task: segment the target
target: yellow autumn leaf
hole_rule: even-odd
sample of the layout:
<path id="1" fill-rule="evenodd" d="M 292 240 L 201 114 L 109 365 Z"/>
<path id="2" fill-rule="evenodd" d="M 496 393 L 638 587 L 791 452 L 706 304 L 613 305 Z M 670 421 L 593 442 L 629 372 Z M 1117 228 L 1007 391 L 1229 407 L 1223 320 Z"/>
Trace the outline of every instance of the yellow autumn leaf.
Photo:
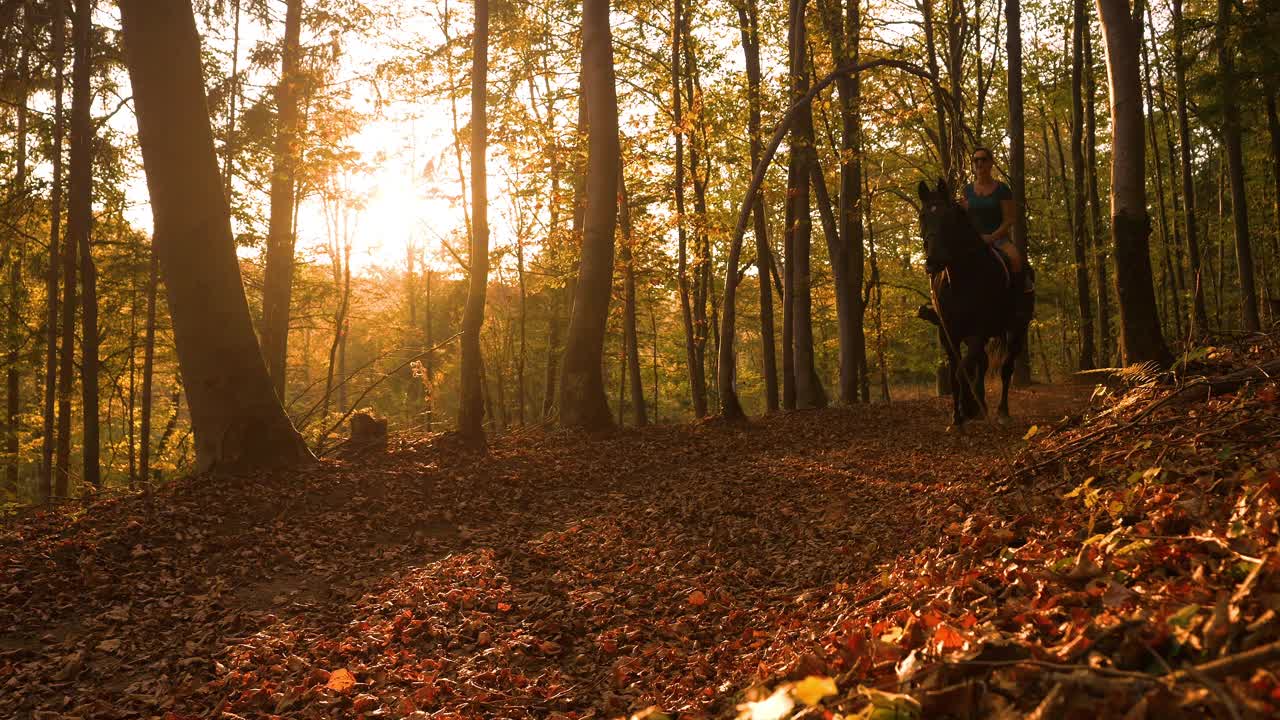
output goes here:
<path id="1" fill-rule="evenodd" d="M 836 694 L 838 690 L 836 683 L 832 677 L 810 675 L 793 685 L 791 692 L 792 696 L 804 704 L 810 706 L 816 705 L 824 698 Z"/>
<path id="2" fill-rule="evenodd" d="M 325 687 L 338 692 L 346 692 L 356 685 L 356 678 L 351 672 L 343 668 L 332 672 L 328 681 Z"/>
<path id="3" fill-rule="evenodd" d="M 1038 430 L 1038 425 L 1032 425 L 1028 430 L 1024 436 L 1022 440 L 1029 440 L 1037 434 Z"/>

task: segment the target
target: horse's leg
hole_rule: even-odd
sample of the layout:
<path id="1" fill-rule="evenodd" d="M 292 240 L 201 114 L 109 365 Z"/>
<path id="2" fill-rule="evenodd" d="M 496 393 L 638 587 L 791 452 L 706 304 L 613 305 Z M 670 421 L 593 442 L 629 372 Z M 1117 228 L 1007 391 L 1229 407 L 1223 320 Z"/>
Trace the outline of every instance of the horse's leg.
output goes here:
<path id="1" fill-rule="evenodd" d="M 981 395 L 982 381 L 982 357 L 985 352 L 984 344 L 980 338 L 969 338 L 964 342 L 965 350 L 963 359 L 964 385 L 964 400 L 963 411 L 967 419 L 982 419 L 984 415 L 983 399 Z"/>
<path id="2" fill-rule="evenodd" d="M 987 417 L 989 409 L 986 401 L 985 382 L 987 373 L 989 369 L 989 358 L 987 354 L 985 339 L 978 342 L 975 348 L 979 367 L 977 375 L 978 407 L 982 417 Z"/>
<path id="3" fill-rule="evenodd" d="M 999 417 L 1006 420 L 1009 418 L 1008 399 L 1008 393 L 1015 367 L 1016 359 L 1022 352 L 1026 340 L 1028 327 L 1023 326 L 1008 333 L 1008 341 L 1006 345 L 1007 353 L 1001 367 L 1001 378 L 1002 382 L 1001 399 L 999 410 Z"/>
<path id="4" fill-rule="evenodd" d="M 951 381 L 951 392 L 953 408 L 953 415 L 951 424 L 948 428 L 949 431 L 963 432 L 963 424 L 964 420 L 961 409 L 963 386 L 961 362 L 961 358 L 956 348 L 953 348 L 942 330 L 940 330 L 941 341 L 947 355 L 948 370 Z"/>

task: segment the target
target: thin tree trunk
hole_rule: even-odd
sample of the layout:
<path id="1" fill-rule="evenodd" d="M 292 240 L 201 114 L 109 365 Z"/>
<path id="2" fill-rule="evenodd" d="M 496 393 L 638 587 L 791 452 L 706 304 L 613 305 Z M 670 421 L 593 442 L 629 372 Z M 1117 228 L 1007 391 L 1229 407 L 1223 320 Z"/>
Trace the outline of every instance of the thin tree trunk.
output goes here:
<path id="1" fill-rule="evenodd" d="M 1206 332 L 1208 323 L 1204 294 L 1201 264 L 1202 258 L 1199 245 L 1192 159 L 1192 143 L 1188 117 L 1188 105 L 1189 99 L 1186 77 L 1186 62 L 1183 46 L 1187 32 L 1182 12 L 1182 0 L 1172 0 L 1172 15 L 1174 31 L 1174 64 L 1181 164 L 1180 168 L 1183 188 L 1183 204 L 1188 256 L 1192 276 L 1193 334 Z"/>
<path id="2" fill-rule="evenodd" d="M 620 164 L 618 183 L 619 217 L 622 234 L 622 243 L 620 249 L 620 258 L 624 271 L 624 303 L 623 324 L 624 344 L 626 352 L 624 360 L 625 366 L 624 375 L 629 373 L 632 413 L 635 426 L 642 427 L 648 424 L 638 350 L 637 314 L 634 263 L 631 246 L 633 241 L 629 202 L 624 175 Z M 619 401 L 620 410 L 623 404 Z"/>
<path id="3" fill-rule="evenodd" d="M 158 255 L 152 250 L 150 254 L 147 291 L 146 325 L 144 339 L 144 357 L 142 387 L 142 401 L 140 425 L 139 472 L 141 481 L 145 488 L 151 484 L 150 467 L 150 446 L 154 360 L 157 292 L 158 288 Z"/>
<path id="4" fill-rule="evenodd" d="M 7 327 L 6 416 L 4 485 L 12 494 L 18 491 L 20 386 L 19 362 L 22 339 L 19 333 L 21 319 L 20 310 L 23 298 L 22 270 L 26 243 L 23 234 L 14 230 L 11 244 Z M 33 36 L 32 8 L 30 2 L 23 2 L 23 17 L 17 73 L 18 89 L 16 115 L 16 137 L 14 178 L 10 198 L 10 208 L 16 211 L 18 219 L 24 217 L 30 205 L 27 195 L 27 127 L 28 118 L 27 105 L 31 80 L 29 76 L 29 51 Z"/>
<path id="5" fill-rule="evenodd" d="M 1156 308 L 1149 255 L 1150 218 L 1146 206 L 1142 101 L 1139 72 L 1139 44 L 1141 40 L 1141 14 L 1132 14 L 1128 0 L 1096 0 L 1106 42 L 1112 122 L 1112 172 L 1111 191 L 1112 229 L 1119 299 L 1123 362 L 1130 364 L 1152 361 L 1166 367 L 1172 359 L 1164 341 Z"/>
<path id="6" fill-rule="evenodd" d="M 55 401 L 60 380 L 58 357 L 59 313 L 58 294 L 60 237 L 62 208 L 63 101 L 65 46 L 65 33 L 64 4 L 58 1 L 54 6 L 51 28 L 52 42 L 52 62 L 54 66 L 54 111 L 50 217 L 49 264 L 46 279 L 46 365 L 44 394 L 42 459 L 39 495 L 43 502 L 49 501 L 55 491 L 55 474 L 59 486 L 66 486 L 60 478 L 67 463 L 61 459 L 61 445 L 55 437 Z M 55 445 L 58 453 L 55 461 Z"/>
<path id="7" fill-rule="evenodd" d="M 1272 180 L 1273 184 L 1273 212 L 1274 220 L 1273 251 L 1273 263 L 1280 265 L 1280 116 L 1277 112 L 1277 92 L 1275 87 L 1268 84 L 1265 90 L 1265 104 L 1270 142 Z M 1274 308 L 1271 322 L 1280 321 L 1280 317 L 1276 317 Z M 1274 282 L 1276 273 L 1272 272 Z"/>
<path id="8" fill-rule="evenodd" d="M 681 68 L 681 45 L 683 38 L 683 13 L 682 0 L 673 0 L 672 53 L 671 69 L 672 77 L 672 100 L 675 134 L 674 190 L 675 194 L 677 237 L 677 281 L 685 334 L 686 357 L 691 395 L 695 417 L 705 417 L 707 413 L 707 402 L 701 364 L 698 357 L 693 312 L 688 273 L 688 243 L 685 220 L 684 155 L 684 119 L 682 111 Z"/>
<path id="9" fill-rule="evenodd" d="M 290 422 L 272 386 L 253 329 L 241 279 L 206 106 L 199 41 L 191 6 L 185 3 L 153 3 L 142 0 L 120 0 L 124 43 L 155 227 L 155 245 L 168 296 L 179 363 L 187 390 L 198 472 L 216 469 L 232 472 L 311 461 L 312 456 Z"/>
<path id="10" fill-rule="evenodd" d="M 567 334 L 560 389 L 560 421 L 565 427 L 588 428 L 609 427 L 612 423 L 602 378 L 603 342 L 607 324 L 614 259 L 614 235 L 617 217 L 617 182 L 619 150 L 618 118 L 608 0 L 585 0 L 583 7 L 582 34 L 583 41 L 582 58 L 584 94 L 588 109 L 589 147 L 586 181 L 587 199 L 583 230 L 582 255 L 573 309 Z"/>
<path id="11" fill-rule="evenodd" d="M 77 233 L 73 226 L 77 219 L 75 193 L 68 177 L 68 231 L 61 252 L 63 283 L 61 338 L 58 375 L 58 401 L 55 496 L 63 500 L 69 496 L 72 419 L 72 394 L 74 387 L 74 352 L 76 307 Z M 55 2 L 55 24 L 59 29 L 57 35 L 58 45 L 63 42 L 65 20 L 63 16 L 65 3 Z M 71 143 L 74 149 L 76 138 L 75 120 L 73 116 Z M 65 50 L 55 46 L 55 56 L 62 58 Z M 73 160 L 68 175 L 76 173 L 76 164 Z M 75 84 L 73 67 L 73 111 L 75 106 Z"/>
<path id="12" fill-rule="evenodd" d="M 698 391 L 703 395 L 703 404 L 709 407 L 704 414 L 710 413 L 706 376 L 707 354 L 706 349 L 710 331 L 707 307 L 710 293 L 712 259 L 707 227 L 706 175 L 711 168 L 702 166 L 700 150 L 706 143 L 706 125 L 701 115 L 700 88 L 696 62 L 693 57 L 690 25 L 687 15 L 681 19 L 684 37 L 681 49 L 684 60 L 683 80 L 690 109 L 698 108 L 699 112 L 692 124 L 688 147 L 689 175 L 694 192 L 692 315 Z"/>
<path id="13" fill-rule="evenodd" d="M 1228 159 L 1237 267 L 1241 296 L 1241 314 L 1244 330 L 1258 332 L 1261 328 L 1258 306 L 1252 246 L 1248 223 L 1248 202 L 1245 184 L 1242 136 L 1238 88 L 1239 80 L 1235 70 L 1235 48 L 1229 38 L 1232 0 L 1218 0 L 1218 16 L 1215 37 L 1218 59 L 1218 85 L 1224 117 L 1222 132 Z"/>
<path id="14" fill-rule="evenodd" d="M 1080 370 L 1095 368 L 1093 322 L 1086 245 L 1086 231 L 1085 164 L 1083 148 L 1084 130 L 1084 39 L 1088 31 L 1084 0 L 1073 0 L 1073 27 L 1071 89 L 1072 110 L 1071 115 L 1072 211 L 1072 232 L 1078 305 L 1080 316 Z"/>
<path id="15" fill-rule="evenodd" d="M 1108 260 L 1103 232 L 1103 224 L 1097 174 L 1096 92 L 1091 29 L 1087 27 L 1083 39 L 1085 71 L 1085 167 L 1090 215 L 1089 240 L 1095 255 L 1094 264 L 1099 336 L 1098 354 L 1101 364 L 1110 365 L 1113 354 L 1114 343 L 1110 320 L 1111 312 L 1109 275 L 1107 271 Z"/>
<path id="16" fill-rule="evenodd" d="M 1160 313 L 1167 320 L 1172 315 L 1175 337 L 1181 337 L 1181 310 L 1179 306 L 1180 289 L 1177 285 L 1177 278 L 1173 268 L 1170 249 L 1172 242 L 1164 186 L 1164 170 L 1158 140 L 1156 122 L 1156 106 L 1152 92 L 1151 67 L 1147 43 L 1143 43 L 1141 51 L 1144 77 L 1144 89 L 1147 111 L 1147 134 L 1156 177 L 1157 203 L 1159 211 L 1158 219 L 1161 238 L 1161 248 L 1165 271 L 1165 276 L 1163 285 L 1170 298 L 1169 306 L 1173 311 Z"/>
<path id="17" fill-rule="evenodd" d="M 762 360 L 765 388 L 766 412 L 776 412 L 779 408 L 779 396 L 775 340 L 773 294 L 769 281 L 772 254 L 768 237 L 765 194 L 762 188 L 753 200 L 753 210 L 757 273 L 759 282 Z M 759 163 L 761 148 L 761 107 L 760 97 L 761 75 L 759 51 L 758 14 L 756 0 L 748 0 L 738 11 L 747 72 L 748 86 L 750 153 L 753 169 Z M 728 401 L 721 382 L 722 407 L 728 408 Z M 736 312 L 727 301 L 722 303 L 724 313 Z M 723 356 L 719 361 L 718 373 L 727 365 Z M 736 263 L 730 262 L 729 267 L 735 267 Z"/>
<path id="18" fill-rule="evenodd" d="M 526 418 L 525 408 L 526 402 L 526 388 L 525 375 L 527 336 L 527 292 L 525 272 L 524 249 L 524 236 L 522 232 L 517 235 L 516 243 L 517 271 L 519 290 L 519 346 L 516 362 L 516 388 L 517 418 L 521 428 L 526 424 Z"/>
<path id="19" fill-rule="evenodd" d="M 487 191 L 487 96 L 489 7 L 488 0 L 476 0 L 473 45 L 471 140 L 471 189 L 474 211 L 469 259 L 469 284 L 463 319 L 461 346 L 461 392 L 458 426 L 463 439 L 474 447 L 483 448 L 485 443 L 483 427 L 483 373 L 480 336 L 484 321 L 484 309 L 489 267 L 488 252 L 489 237 Z"/>
<path id="20" fill-rule="evenodd" d="M 935 119 L 937 124 L 936 139 L 937 151 L 943 174 L 950 185 L 954 186 L 955 172 L 953 151 L 951 146 L 954 139 L 950 137 L 950 126 L 948 122 L 948 109 L 942 87 L 934 29 L 933 4 L 932 0 L 917 0 L 917 7 L 921 13 L 925 40 L 927 67 L 930 75 L 934 104 Z"/>
<path id="21" fill-rule="evenodd" d="M 73 23 L 73 85 L 68 222 L 68 245 L 78 249 L 81 291 L 82 350 L 81 373 L 83 435 L 82 440 L 83 480 L 95 488 L 101 488 L 98 368 L 98 346 L 96 272 L 91 252 L 92 190 L 92 131 L 90 121 L 91 87 L 91 18 L 94 0 L 75 0 Z"/>
<path id="22" fill-rule="evenodd" d="M 296 174 L 300 133 L 298 103 L 300 84 L 300 37 L 302 0 L 287 0 L 280 79 L 275 89 L 278 123 L 273 152 L 273 165 L 270 184 L 270 218 L 266 247 L 263 283 L 263 309 L 262 338 L 263 352 L 276 393 L 281 399 L 285 398 L 287 349 L 295 242 L 293 224 Z"/>
<path id="23" fill-rule="evenodd" d="M 434 347 L 433 325 L 432 318 L 432 270 L 425 262 L 425 257 L 423 264 L 424 272 L 424 307 L 425 343 L 427 349 L 423 359 L 424 376 L 423 381 L 426 398 L 425 424 L 427 433 L 433 432 L 434 416 L 433 357 L 434 353 L 430 348 Z"/>
<path id="24" fill-rule="evenodd" d="M 1022 81 L 1022 53 L 1020 0 L 1005 0 L 1005 9 L 1009 134 L 1010 140 L 1008 177 L 1015 204 L 1015 219 L 1011 231 L 1011 239 L 1020 252 L 1022 257 L 1029 260 L 1029 253 L 1026 218 L 1025 154 L 1025 118 Z M 1031 383 L 1030 356 L 1028 347 L 1016 360 L 1014 382 L 1023 387 Z"/>

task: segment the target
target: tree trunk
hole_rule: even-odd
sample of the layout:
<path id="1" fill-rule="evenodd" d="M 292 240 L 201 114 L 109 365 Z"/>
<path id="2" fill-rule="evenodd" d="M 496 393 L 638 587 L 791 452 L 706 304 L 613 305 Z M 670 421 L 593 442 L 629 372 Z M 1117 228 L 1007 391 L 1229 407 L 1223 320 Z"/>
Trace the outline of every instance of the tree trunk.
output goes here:
<path id="1" fill-rule="evenodd" d="M 1022 82 L 1022 53 L 1020 0 L 1005 0 L 1009 134 L 1010 140 L 1008 177 L 1015 204 L 1015 219 L 1011 231 L 1011 239 L 1024 258 L 1030 259 L 1027 235 L 1025 169 L 1025 119 Z M 1025 349 L 1015 363 L 1014 383 L 1024 386 L 1031 384 L 1031 375 L 1029 349 Z"/>
<path id="2" fill-rule="evenodd" d="M 1201 256 L 1199 245 L 1194 186 L 1194 171 L 1192 163 L 1192 142 L 1188 117 L 1188 93 L 1183 45 L 1187 31 L 1182 13 L 1182 0 L 1172 0 L 1172 16 L 1174 32 L 1174 64 L 1178 119 L 1184 218 L 1188 256 L 1192 276 L 1193 334 L 1206 332 L 1208 326 L 1207 311 L 1204 297 Z"/>
<path id="3" fill-rule="evenodd" d="M 92 189 L 92 132 L 90 116 L 91 92 L 91 15 L 93 11 L 93 0 L 75 0 L 73 23 L 73 84 L 68 218 L 68 243 L 78 249 L 81 280 L 82 359 L 81 375 L 83 435 L 82 439 L 83 479 L 95 488 L 101 488 L 98 369 L 98 345 L 96 271 L 91 253 Z"/>
<path id="4" fill-rule="evenodd" d="M 1071 117 L 1072 209 L 1072 231 L 1078 304 L 1080 319 L 1080 370 L 1095 368 L 1094 353 L 1093 322 L 1086 245 L 1086 230 L 1085 167 L 1083 147 L 1084 129 L 1084 38 L 1088 32 L 1085 7 L 1085 0 L 1073 0 L 1073 27 L 1071 89 L 1072 112 Z"/>
<path id="5" fill-rule="evenodd" d="M 7 324 L 6 418 L 4 487 L 14 494 L 18 489 L 20 386 L 19 362 L 22 340 L 19 332 L 21 319 L 20 310 L 23 298 L 22 270 L 26 243 L 23 234 L 14 229 L 11 243 Z M 14 177 L 9 199 L 9 207 L 16 212 L 16 217 L 23 218 L 30 206 L 27 195 L 27 142 L 28 116 L 27 105 L 31 80 L 29 76 L 29 50 L 33 37 L 32 9 L 29 2 L 23 2 L 23 24 L 19 42 L 20 46 L 17 70 L 18 93 L 16 99 L 16 137 Z"/>
<path id="6" fill-rule="evenodd" d="M 261 329 L 263 352 L 275 391 L 282 400 L 285 396 L 287 346 L 295 240 L 292 221 L 295 201 L 295 177 L 298 160 L 299 128 L 298 98 L 300 83 L 300 36 L 302 0 L 287 0 L 280 79 L 275 89 L 278 125 L 273 150 L 273 164 L 270 186 L 270 216 L 263 281 L 263 320 Z"/>
<path id="7" fill-rule="evenodd" d="M 629 203 L 624 174 L 620 163 L 618 178 L 619 217 L 623 240 L 620 250 L 620 258 L 624 271 L 624 304 L 623 327 L 626 355 L 624 359 L 630 380 L 630 394 L 634 425 L 640 428 L 648 424 L 638 350 L 637 314 L 634 263 L 631 247 L 633 240 Z M 623 403 L 619 402 L 620 409 Z"/>
<path id="8" fill-rule="evenodd" d="M 712 324 L 708 318 L 708 304 L 711 286 L 712 253 L 707 228 L 708 216 L 706 194 L 706 177 L 711 169 L 701 161 L 705 154 L 699 151 L 706 146 L 706 125 L 701 114 L 698 69 L 692 50 L 692 36 L 687 15 L 681 19 L 684 36 L 681 50 L 684 60 L 683 80 L 689 108 L 699 108 L 699 113 L 692 122 L 688 148 L 689 175 L 694 191 L 693 256 L 692 314 L 698 388 L 708 408 L 704 414 L 710 414 L 707 381 L 707 345 Z"/>
<path id="9" fill-rule="evenodd" d="M 860 76 L 852 73 L 836 80 L 841 118 L 840 159 L 840 187 L 835 235 L 828 237 L 828 248 L 835 290 L 839 344 L 839 402 L 846 405 L 856 404 L 860 399 L 868 400 L 862 294 L 864 257 L 861 202 L 862 172 L 860 145 L 861 124 L 859 114 Z M 823 12 L 835 62 L 839 66 L 859 62 L 859 0 L 850 0 L 846 15 L 840 12 L 842 3 L 838 3 L 834 13 Z"/>
<path id="10" fill-rule="evenodd" d="M 43 413 L 43 436 L 41 474 L 38 493 L 41 500 L 46 503 L 54 493 L 55 474 L 59 478 L 57 482 L 62 486 L 61 473 L 66 464 L 59 464 L 55 472 L 55 403 L 59 379 L 58 346 L 58 279 L 59 247 L 62 209 L 63 99 L 65 43 L 64 3 L 54 3 L 51 31 L 52 39 L 52 63 L 54 67 L 54 106 L 50 218 L 49 263 L 46 279 L 46 364 Z"/>
<path id="11" fill-rule="evenodd" d="M 150 254 L 147 293 L 146 324 L 144 334 L 144 358 L 142 388 L 142 401 L 140 425 L 139 475 L 144 488 L 150 485 L 150 452 L 151 420 L 153 403 L 152 398 L 155 341 L 156 307 L 158 284 L 158 260 L 156 254 L 153 250 Z"/>
<path id="12" fill-rule="evenodd" d="M 1218 15 L 1215 37 L 1218 59 L 1218 88 L 1221 94 L 1221 104 L 1224 115 L 1222 133 L 1228 159 L 1238 277 L 1241 291 L 1241 314 L 1244 330 L 1257 332 L 1261 329 L 1258 305 L 1252 247 L 1248 224 L 1248 203 L 1245 184 L 1239 97 L 1239 79 L 1234 68 L 1235 48 L 1229 38 L 1232 0 L 1218 0 Z"/>
<path id="13" fill-rule="evenodd" d="M 1164 341 L 1156 308 L 1149 255 L 1150 219 L 1146 205 L 1142 100 L 1139 72 L 1139 45 L 1141 33 L 1141 17 L 1132 15 L 1128 0 L 1096 0 L 1103 27 L 1107 54 L 1112 131 L 1111 199 L 1112 231 L 1116 265 L 1116 280 L 1120 304 L 1122 355 L 1125 364 L 1153 362 L 1166 367 L 1172 359 Z"/>
<path id="14" fill-rule="evenodd" d="M 304 462 L 314 459 L 289 420 L 271 384 L 253 329 L 242 285 L 205 102 L 199 39 L 189 3 L 154 4 L 143 0 L 121 0 L 123 36 L 155 226 L 154 244 L 167 292 L 180 368 L 188 397 L 198 471 L 218 470 L 232 472 Z"/>
<path id="15" fill-rule="evenodd" d="M 932 0 L 917 0 L 917 8 L 921 11 L 926 49 L 926 58 L 934 102 L 934 112 L 937 125 L 935 141 L 943 175 L 953 187 L 955 175 L 954 158 L 948 120 L 948 108 L 942 88 L 934 30 L 933 4 Z"/>
<path id="16" fill-rule="evenodd" d="M 489 231 L 487 217 L 487 93 L 489 0 L 477 0 L 475 4 L 475 31 L 473 37 L 473 47 L 471 139 L 471 190 L 474 215 L 469 258 L 469 285 L 463 319 L 461 345 L 461 396 L 459 410 L 459 430 L 465 441 L 476 447 L 483 447 L 485 442 L 483 426 L 483 386 L 484 382 L 480 341 L 480 335 L 484 320 L 484 309 L 489 266 L 488 253 Z"/>
<path id="17" fill-rule="evenodd" d="M 682 0 L 675 0 L 673 6 L 672 53 L 672 101 L 675 135 L 674 189 L 675 193 L 677 236 L 677 281 L 685 334 L 686 356 L 693 409 L 696 417 L 705 417 L 708 411 L 703 367 L 698 354 L 696 333 L 688 272 L 688 242 L 685 221 L 684 152 L 684 119 L 682 111 L 682 80 L 681 47 L 684 37 Z"/>
<path id="18" fill-rule="evenodd" d="M 619 154 L 617 103 L 614 81 L 612 39 L 609 24 L 609 0 L 585 0 L 582 19 L 584 96 L 588 109 L 589 140 L 586 213 L 584 217 L 582 254 L 574 303 L 566 340 L 560 391 L 560 421 L 565 427 L 598 428 L 612 426 L 602 375 L 603 343 L 611 294 L 617 207 L 618 158 Z"/>
<path id="19" fill-rule="evenodd" d="M 760 299 L 761 340 L 766 412 L 776 412 L 779 408 L 773 293 L 769 281 L 772 252 L 768 237 L 765 194 L 762 188 L 753 200 L 753 210 L 756 259 Z M 759 52 L 758 11 L 756 0 L 748 0 L 738 11 L 745 57 L 748 85 L 750 152 L 752 167 L 757 167 L 761 152 L 761 103 L 760 99 L 761 73 Z M 721 382 L 721 405 L 727 409 L 728 402 Z M 726 365 L 725 358 L 721 357 L 718 370 L 721 374 Z M 733 312 L 727 302 L 722 302 L 724 313 Z M 722 340 L 722 354 L 726 343 Z"/>
<path id="20" fill-rule="evenodd" d="M 424 273 L 424 316 L 425 336 L 424 341 L 427 349 L 423 359 L 423 367 L 424 375 L 423 380 L 426 403 L 425 418 L 425 428 L 428 433 L 433 432 L 434 416 L 433 357 L 434 338 L 432 316 L 432 270 L 425 262 L 425 256 L 423 265 Z"/>
<path id="21" fill-rule="evenodd" d="M 1273 205 L 1274 223 L 1273 248 L 1273 262 L 1280 265 L 1280 116 L 1277 112 L 1277 94 L 1275 86 L 1268 84 L 1265 90 L 1265 104 L 1270 142 L 1272 180 L 1273 184 Z M 1274 310 L 1270 321 L 1275 322 L 1280 321 Z"/>
<path id="22" fill-rule="evenodd" d="M 1096 275 L 1098 333 L 1099 337 L 1098 353 L 1100 362 L 1109 366 L 1113 353 L 1114 343 L 1110 320 L 1110 295 L 1111 289 L 1108 278 L 1106 246 L 1103 236 L 1103 224 L 1097 176 L 1096 92 L 1091 31 L 1087 26 L 1083 39 L 1085 71 L 1085 167 L 1090 215 L 1089 240 L 1095 254 L 1094 267 Z"/>
<path id="23" fill-rule="evenodd" d="M 75 339 L 77 247 L 76 231 L 72 226 L 76 220 L 75 193 L 68 177 L 68 190 L 67 235 L 61 249 L 63 292 L 61 308 L 61 344 L 59 358 L 57 401 L 58 408 L 55 471 L 55 496 L 61 499 L 68 498 L 70 488 L 72 429 L 72 395 L 74 387 L 74 347 Z M 65 3 L 55 2 L 55 23 L 58 29 L 54 54 L 60 59 L 64 57 Z M 75 119 L 73 119 L 71 144 L 75 145 Z M 75 163 L 72 161 L 69 175 L 75 173 Z M 73 65 L 73 110 L 75 86 Z"/>
<path id="24" fill-rule="evenodd" d="M 1147 134 L 1156 177 L 1157 205 L 1159 212 L 1158 217 L 1161 239 L 1161 249 L 1165 267 L 1165 280 L 1163 284 L 1169 295 L 1171 312 L 1161 313 L 1167 320 L 1172 316 L 1175 337 L 1182 337 L 1181 324 L 1182 313 L 1179 304 L 1181 293 L 1173 267 L 1170 248 L 1174 243 L 1171 237 L 1164 184 L 1164 169 L 1159 147 L 1156 123 L 1156 106 L 1152 90 L 1151 65 L 1147 43 L 1142 43 L 1142 59 L 1144 78 L 1143 85 L 1147 110 Z"/>
<path id="25" fill-rule="evenodd" d="M 793 208 L 792 257 L 788 269 L 794 289 L 789 301 L 792 307 L 795 374 L 795 402 L 798 409 L 821 408 L 827 405 L 826 395 L 816 371 L 811 310 L 811 287 L 810 254 L 812 227 L 810 215 L 810 171 L 816 160 L 811 107 L 806 103 L 797 112 L 791 131 L 791 162 L 795 169 L 795 181 L 788 193 Z M 791 0 L 790 17 L 791 37 L 790 68 L 793 99 L 805 97 L 810 87 L 807 66 L 807 34 L 805 24 L 806 0 Z"/>

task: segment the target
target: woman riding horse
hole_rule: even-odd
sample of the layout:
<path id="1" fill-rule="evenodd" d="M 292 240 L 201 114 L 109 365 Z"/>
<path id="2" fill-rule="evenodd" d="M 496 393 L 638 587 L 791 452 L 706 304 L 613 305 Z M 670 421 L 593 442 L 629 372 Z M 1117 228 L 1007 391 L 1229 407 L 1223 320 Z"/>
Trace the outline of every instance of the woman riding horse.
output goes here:
<path id="1" fill-rule="evenodd" d="M 1012 192 L 1006 184 L 995 179 L 992 174 L 994 163 L 993 153 L 987 148 L 980 146 L 974 149 L 972 157 L 975 179 L 964 187 L 959 202 L 968 212 L 983 241 L 999 250 L 1008 259 L 1010 272 L 1014 280 L 1021 280 L 1023 260 L 1021 253 L 1011 240 L 1010 235 L 1015 219 L 1015 204 Z M 1013 284 L 1024 285 L 1027 292 L 1031 290 L 1028 273 L 1025 280 Z"/>
<path id="2" fill-rule="evenodd" d="M 934 312 L 920 314 L 937 322 L 943 346 L 948 356 L 953 388 L 953 427 L 960 431 L 965 421 L 986 416 L 984 375 L 987 367 L 986 341 L 994 337 L 1004 345 L 1005 355 L 1001 368 L 1002 388 L 999 416 L 1002 420 L 1008 418 L 1008 391 L 1016 357 L 1024 347 L 1034 304 L 1034 296 L 1012 277 L 985 234 L 979 232 L 969 212 L 954 200 L 945 182 L 940 179 L 935 190 L 922 181 L 919 185 L 921 234 L 924 244 L 926 269 L 930 276 Z M 1029 271 L 1022 262 L 1019 269 Z"/>

